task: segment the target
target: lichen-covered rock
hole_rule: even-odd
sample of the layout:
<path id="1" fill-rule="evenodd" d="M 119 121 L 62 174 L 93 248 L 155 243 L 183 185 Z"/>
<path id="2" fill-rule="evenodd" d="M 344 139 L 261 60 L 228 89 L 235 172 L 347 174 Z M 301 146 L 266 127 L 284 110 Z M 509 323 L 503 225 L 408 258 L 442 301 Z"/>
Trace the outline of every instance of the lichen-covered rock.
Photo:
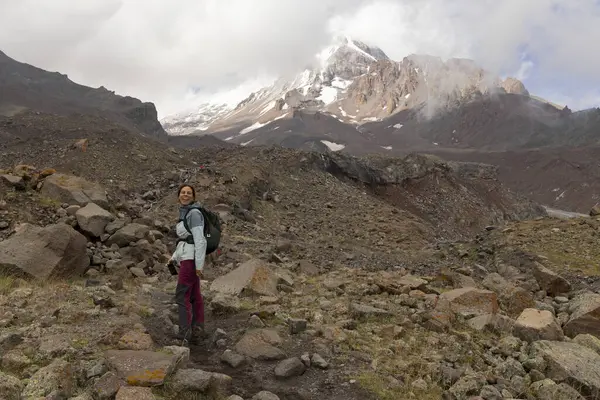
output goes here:
<path id="1" fill-rule="evenodd" d="M 72 396 L 75 386 L 73 368 L 70 362 L 60 359 L 56 359 L 49 365 L 41 368 L 30 378 L 22 394 L 26 398 L 31 397 L 35 398 L 40 397 L 44 397 L 55 391 L 57 391 L 67 398 Z"/>

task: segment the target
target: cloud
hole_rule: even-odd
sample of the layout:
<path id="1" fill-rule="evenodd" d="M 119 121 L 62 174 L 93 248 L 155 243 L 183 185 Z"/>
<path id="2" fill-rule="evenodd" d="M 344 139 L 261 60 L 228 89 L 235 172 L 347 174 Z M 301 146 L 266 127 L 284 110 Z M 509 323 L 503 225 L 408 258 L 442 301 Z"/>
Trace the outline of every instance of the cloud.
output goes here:
<path id="1" fill-rule="evenodd" d="M 392 58 L 399 59 L 411 53 L 425 53 L 444 57 L 468 57 L 495 73 L 522 77 L 532 93 L 548 93 L 560 99 L 576 99 L 580 106 L 598 105 L 596 93 L 587 88 L 600 86 L 600 54 L 593 46 L 600 41 L 600 9 L 596 0 L 302 0 L 180 0 L 168 3 L 161 0 L 52 0 L 0 0 L 0 48 L 13 58 L 50 70 L 66 73 L 74 81 L 95 87 L 101 86 L 156 103 L 161 116 L 193 106 L 196 101 L 223 97 L 223 91 L 243 97 L 242 89 L 253 90 L 278 75 L 294 73 L 314 60 L 314 55 L 330 41 L 332 34 L 343 32 L 382 49 Z M 557 75 L 570 77 L 579 84 L 554 89 L 553 81 Z"/>

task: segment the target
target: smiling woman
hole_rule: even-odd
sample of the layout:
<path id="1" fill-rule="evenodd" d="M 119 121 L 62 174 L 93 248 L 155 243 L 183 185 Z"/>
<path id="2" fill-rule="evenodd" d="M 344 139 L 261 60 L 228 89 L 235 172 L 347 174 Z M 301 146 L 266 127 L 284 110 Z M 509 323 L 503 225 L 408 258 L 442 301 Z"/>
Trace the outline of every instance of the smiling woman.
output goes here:
<path id="1" fill-rule="evenodd" d="M 200 281 L 204 266 L 207 243 L 204 233 L 204 218 L 199 205 L 195 203 L 196 195 L 195 189 L 191 185 L 185 184 L 178 188 L 178 200 L 180 204 L 179 220 L 175 228 L 178 238 L 176 250 L 170 260 L 179 265 L 178 280 L 176 290 L 176 299 L 179 311 L 179 329 L 176 339 L 183 341 L 183 345 L 196 342 L 198 338 L 195 331 L 198 327 L 200 331 L 199 335 L 204 333 L 204 306 L 203 299 L 200 289 Z"/>

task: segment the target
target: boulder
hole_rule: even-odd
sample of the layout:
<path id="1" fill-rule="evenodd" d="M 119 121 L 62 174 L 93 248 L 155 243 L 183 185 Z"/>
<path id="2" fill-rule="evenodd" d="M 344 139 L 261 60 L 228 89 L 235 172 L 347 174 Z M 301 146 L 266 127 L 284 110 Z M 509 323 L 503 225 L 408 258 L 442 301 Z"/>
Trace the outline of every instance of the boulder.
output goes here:
<path id="1" fill-rule="evenodd" d="M 83 274 L 91 262 L 86 252 L 87 238 L 67 224 L 57 224 L 41 227 L 29 224 L 21 224 L 14 235 L 0 243 L 0 272 L 44 280 L 51 278 L 64 278 Z"/>
<path id="2" fill-rule="evenodd" d="M 534 262 L 532 273 L 543 291 L 544 290 L 551 296 L 556 296 L 563 293 L 568 293 L 571 289 L 570 283 L 564 278 L 544 266 L 538 262 Z"/>
<path id="3" fill-rule="evenodd" d="M 87 205 L 77 210 L 75 214 L 78 224 L 82 231 L 94 237 L 98 237 L 103 234 L 108 223 L 114 220 L 116 217 L 106 210 L 94 203 L 88 203 Z"/>
<path id="4" fill-rule="evenodd" d="M 515 336 L 525 341 L 530 342 L 541 340 L 561 340 L 565 337 L 561 328 L 550 311 L 528 308 L 523 311 L 516 321 L 513 332 Z"/>
<path id="5" fill-rule="evenodd" d="M 9 399 L 20 399 L 21 397 L 20 395 L 23 388 L 22 382 L 16 377 L 5 373 L 0 370 L 0 392 L 4 398 Z"/>
<path id="6" fill-rule="evenodd" d="M 494 314 L 498 312 L 499 306 L 497 296 L 493 291 L 479 289 L 471 287 L 449 290 L 441 294 L 436 307 L 437 310 L 460 314 L 475 315 Z"/>
<path id="7" fill-rule="evenodd" d="M 565 333 L 570 337 L 574 337 L 579 334 L 583 334 L 587 333 L 600 338 L 600 294 L 592 293 L 585 293 L 572 300 L 570 305 L 571 315 L 564 327 Z"/>
<path id="8" fill-rule="evenodd" d="M 4 174 L 0 175 L 0 182 L 2 182 L 11 187 L 13 187 L 18 190 L 25 190 L 26 188 L 26 183 L 22 177 L 8 174 Z"/>
<path id="9" fill-rule="evenodd" d="M 586 398 L 600 398 L 600 355 L 588 348 L 575 343 L 550 341 L 537 341 L 532 346 L 532 355 L 543 357 L 547 364 L 545 375 L 551 379 L 558 383 L 564 382 L 575 388 Z"/>
<path id="10" fill-rule="evenodd" d="M 278 292 L 277 286 L 278 278 L 276 274 L 260 259 L 252 259 L 242 264 L 237 268 L 223 276 L 219 277 L 213 281 L 210 287 L 210 292 L 221 293 L 227 295 L 252 295 L 277 296 Z"/>
<path id="11" fill-rule="evenodd" d="M 155 352 L 144 350 L 108 350 L 106 353 L 106 358 L 109 368 L 115 372 L 122 379 L 132 386 L 142 386 L 149 387 L 162 385 L 167 377 L 174 371 L 182 360 L 180 356 L 166 352 Z"/>
<path id="12" fill-rule="evenodd" d="M 235 346 L 236 352 L 249 357 L 260 360 L 280 360 L 285 358 L 285 353 L 275 346 L 280 345 L 282 342 L 281 338 L 275 330 L 267 329 L 256 329 L 246 332 L 244 335 Z"/>
<path id="13" fill-rule="evenodd" d="M 125 247 L 132 243 L 144 238 L 145 234 L 151 230 L 148 226 L 137 223 L 132 223 L 126 225 L 119 229 L 107 239 L 106 244 L 109 246 L 116 244 L 120 247 Z"/>
<path id="14" fill-rule="evenodd" d="M 90 182 L 80 177 L 60 173 L 56 173 L 46 178 L 43 183 L 40 193 L 43 195 L 63 203 L 67 203 L 71 205 L 77 205 L 84 206 L 91 202 L 96 204 L 104 208 L 108 208 L 108 201 L 105 189 L 99 184 Z"/>
<path id="15" fill-rule="evenodd" d="M 22 394 L 22 398 L 44 398 L 56 390 L 60 390 L 64 397 L 69 398 L 73 394 L 75 387 L 75 378 L 73 366 L 68 362 L 62 359 L 56 359 L 50 364 L 39 369 L 29 380 Z"/>
<path id="16" fill-rule="evenodd" d="M 198 369 L 181 369 L 176 372 L 170 380 L 169 383 L 174 392 L 197 392 L 204 393 L 209 392 L 213 393 L 217 392 L 224 393 L 227 391 L 232 379 L 232 378 L 226 375 L 218 373 L 210 372 Z"/>

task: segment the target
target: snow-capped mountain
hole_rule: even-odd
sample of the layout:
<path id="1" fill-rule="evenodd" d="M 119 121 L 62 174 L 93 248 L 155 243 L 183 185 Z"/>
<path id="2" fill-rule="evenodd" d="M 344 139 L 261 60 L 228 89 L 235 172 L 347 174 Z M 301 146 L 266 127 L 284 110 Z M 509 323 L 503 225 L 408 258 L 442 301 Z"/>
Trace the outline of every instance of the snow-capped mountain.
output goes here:
<path id="1" fill-rule="evenodd" d="M 442 109 L 449 109 L 482 95 L 498 91 L 528 95 L 527 91 L 521 82 L 511 77 L 504 81 L 478 67 L 473 61 L 464 59 L 451 59 L 444 62 L 441 58 L 424 55 L 411 55 L 398 62 L 390 59 L 382 50 L 348 37 L 339 37 L 331 45 L 316 55 L 315 67 L 302 71 L 291 80 L 279 79 L 271 85 L 253 93 L 233 108 L 225 105 L 203 105 L 194 112 L 168 117 L 161 121 L 166 131 L 173 135 L 227 132 L 225 139 L 240 143 L 244 141 L 241 136 L 275 121 L 294 116 L 294 111 L 317 112 L 327 114 L 342 122 L 357 125 L 381 120 L 404 110 L 417 108 L 430 115 Z"/>
<path id="2" fill-rule="evenodd" d="M 160 121 L 166 131 L 171 135 L 185 135 L 200 131 L 207 131 L 210 125 L 232 109 L 228 104 L 217 104 L 205 103 L 191 111 L 183 112 L 166 117 Z"/>

